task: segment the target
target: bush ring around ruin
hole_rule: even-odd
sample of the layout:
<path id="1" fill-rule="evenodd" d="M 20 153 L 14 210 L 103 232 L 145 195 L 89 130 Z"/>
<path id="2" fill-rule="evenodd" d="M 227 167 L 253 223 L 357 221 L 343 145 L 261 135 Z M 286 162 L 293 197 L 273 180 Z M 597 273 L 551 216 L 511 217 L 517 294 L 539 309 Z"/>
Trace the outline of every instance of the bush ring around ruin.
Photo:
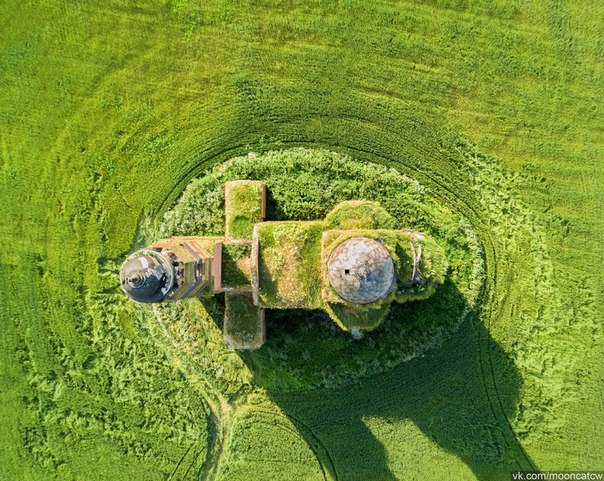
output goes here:
<path id="1" fill-rule="evenodd" d="M 401 362 L 414 358 L 439 345 L 455 331 L 475 306 L 481 287 L 480 279 L 484 270 L 480 246 L 471 225 L 461 214 L 438 202 L 427 187 L 391 168 L 359 161 L 331 151 L 296 148 L 238 157 L 218 165 L 190 183 L 174 206 L 165 215 L 153 236 L 224 235 L 224 182 L 231 180 L 244 179 L 265 181 L 267 190 L 267 217 L 276 220 L 321 220 L 337 204 L 354 199 L 379 203 L 391 219 L 391 228 L 412 230 L 427 233 L 443 246 L 449 267 L 443 283 L 430 299 L 393 306 L 382 325 L 358 339 L 338 329 L 326 314 L 316 311 L 294 310 L 267 310 L 266 315 L 267 342 L 260 350 L 235 354 L 208 339 L 219 326 L 225 304 L 219 299 L 185 301 L 182 306 L 157 306 L 155 317 L 161 317 L 163 327 L 158 334 L 167 345 L 182 345 L 181 355 L 190 368 L 218 374 L 223 382 L 246 383 L 280 391 L 302 390 L 320 386 L 340 386 L 389 369 Z M 419 292 L 416 299 L 429 297 Z M 367 316 L 377 314 L 367 310 Z"/>

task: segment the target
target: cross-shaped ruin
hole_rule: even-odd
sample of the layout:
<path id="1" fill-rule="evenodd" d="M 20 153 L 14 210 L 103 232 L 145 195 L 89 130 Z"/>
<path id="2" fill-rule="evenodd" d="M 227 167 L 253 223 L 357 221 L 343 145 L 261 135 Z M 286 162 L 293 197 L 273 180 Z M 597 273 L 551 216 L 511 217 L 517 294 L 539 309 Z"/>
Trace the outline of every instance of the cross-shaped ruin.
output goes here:
<path id="1" fill-rule="evenodd" d="M 258 349 L 265 341 L 264 309 L 322 309 L 343 329 L 358 337 L 362 331 L 376 328 L 388 313 L 391 303 L 423 299 L 431 295 L 438 284 L 443 281 L 446 263 L 443 251 L 432 239 L 413 231 L 392 229 L 393 219 L 379 204 L 369 201 L 349 201 L 338 204 L 323 220 L 299 221 L 266 221 L 266 186 L 262 181 L 239 180 L 225 183 L 226 228 L 224 237 L 189 236 L 164 239 L 134 253 L 125 261 L 120 274 L 121 287 L 127 295 L 137 302 L 152 303 L 225 293 L 224 337 L 226 345 L 233 349 Z"/>

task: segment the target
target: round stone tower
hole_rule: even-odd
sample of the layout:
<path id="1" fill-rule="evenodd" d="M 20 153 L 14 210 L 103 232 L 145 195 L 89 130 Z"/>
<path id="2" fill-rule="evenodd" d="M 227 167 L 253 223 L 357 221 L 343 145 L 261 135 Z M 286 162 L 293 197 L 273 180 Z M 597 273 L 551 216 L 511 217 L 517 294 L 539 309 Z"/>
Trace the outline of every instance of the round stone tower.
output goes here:
<path id="1" fill-rule="evenodd" d="M 391 292 L 396 282 L 396 274 L 393 259 L 384 244 L 377 240 L 363 237 L 354 237 L 343 242 L 335 248 L 329 257 L 327 265 L 328 279 L 331 285 L 344 300 L 357 304 L 366 304 L 383 299 Z"/>
<path id="2" fill-rule="evenodd" d="M 121 267 L 120 281 L 123 291 L 135 301 L 146 303 L 157 303 L 165 300 L 172 301 L 193 297 L 205 293 L 212 293 L 220 289 L 221 283 L 222 242 L 218 238 L 186 237 L 175 237 L 159 241 L 132 254 Z"/>
<path id="3" fill-rule="evenodd" d="M 122 267 L 120 273 L 120 280 L 121 286 L 124 292 L 135 301 L 146 303 L 162 302 L 167 296 L 174 284 L 175 276 L 176 272 L 169 259 L 159 252 L 149 249 L 144 249 L 137 252 L 128 258 Z"/>

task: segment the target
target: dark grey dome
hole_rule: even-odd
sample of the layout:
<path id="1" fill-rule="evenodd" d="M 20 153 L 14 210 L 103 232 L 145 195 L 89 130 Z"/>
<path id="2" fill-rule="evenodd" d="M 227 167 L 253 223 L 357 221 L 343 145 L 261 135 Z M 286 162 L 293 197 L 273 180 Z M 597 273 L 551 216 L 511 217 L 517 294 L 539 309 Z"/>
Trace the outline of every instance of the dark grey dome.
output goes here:
<path id="1" fill-rule="evenodd" d="M 149 250 L 141 250 L 129 257 L 123 265 L 120 272 L 120 281 L 123 291 L 134 300 L 139 302 L 148 303 L 160 302 L 164 300 L 172 286 L 174 276 L 172 267 L 169 261 L 158 252 Z"/>
<path id="2" fill-rule="evenodd" d="M 342 298 L 350 302 L 360 304 L 367 304 L 385 298 L 392 290 L 396 281 L 396 275 L 392 258 L 385 246 L 377 240 L 361 237 L 356 237 L 347 240 L 337 246 L 331 254 L 328 261 L 328 278 L 331 285 Z"/>

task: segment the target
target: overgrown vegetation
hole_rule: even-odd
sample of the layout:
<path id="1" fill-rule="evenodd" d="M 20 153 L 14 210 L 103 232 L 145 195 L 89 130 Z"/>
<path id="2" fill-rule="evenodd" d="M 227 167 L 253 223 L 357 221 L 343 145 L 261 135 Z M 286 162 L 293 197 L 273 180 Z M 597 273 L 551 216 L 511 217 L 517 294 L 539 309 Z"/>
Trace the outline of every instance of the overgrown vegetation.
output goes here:
<path id="1" fill-rule="evenodd" d="M 335 230 L 375 229 L 392 229 L 396 224 L 394 218 L 382 207 L 377 202 L 361 201 L 352 201 L 344 202 L 334 208 L 327 216 L 325 220 L 328 227 Z"/>
<path id="2" fill-rule="evenodd" d="M 222 253 L 222 287 L 228 289 L 239 289 L 249 287 L 251 282 L 251 264 L 250 260 L 251 252 L 251 243 L 247 242 L 227 242 L 223 244 Z"/>
<path id="3" fill-rule="evenodd" d="M 602 377 L 602 176 L 601 35 L 602 1 L 432 1 L 263 2 L 124 1 L 89 2 L 44 0 L 0 3 L 0 241 L 1 397 L 0 478 L 8 480 L 138 480 L 249 479 L 251 471 L 260 479 L 392 479 L 509 480 L 511 470 L 603 470 L 601 381 Z M 383 197 L 388 212 L 444 239 L 450 279 L 430 301 L 393 307 L 387 338 L 376 331 L 355 344 L 315 311 L 297 319 L 294 312 L 275 312 L 270 322 L 265 360 L 244 359 L 224 349 L 220 324 L 225 310 L 220 301 L 194 301 L 153 310 L 131 306 L 117 290 L 119 265 L 128 253 L 162 232 L 187 234 L 194 223 L 205 234 L 224 234 L 224 190 L 208 186 L 195 208 L 162 220 L 190 181 L 230 157 L 303 145 L 346 153 L 360 161 L 352 166 L 322 153 L 332 179 L 311 164 L 298 171 L 284 155 L 275 163 L 234 165 L 233 178 L 289 177 L 289 183 L 274 183 L 271 218 L 320 219 L 339 199 Z M 436 321 L 467 308 L 477 305 L 443 346 L 402 364 L 398 341 L 427 325 L 425 342 L 448 334 Z M 339 388 L 286 393 L 274 390 L 306 389 L 323 378 Z M 363 168 L 369 161 L 392 167 L 368 178 Z M 326 369 L 327 378 L 312 371 L 314 359 L 342 369 Z M 482 293 L 477 297 L 456 294 L 456 279 L 469 279 L 462 292 Z M 270 393 L 254 388 L 256 382 L 273 387 Z M 482 252 L 483 262 L 474 264 L 476 250 Z M 440 209 L 425 209 L 431 198 Z M 219 183 L 212 175 L 200 182 Z"/>
<path id="4" fill-rule="evenodd" d="M 226 234 L 227 238 L 242 239 L 251 239 L 254 224 L 262 221 L 263 189 L 262 184 L 256 182 L 242 181 L 240 182 L 234 182 L 226 185 L 225 194 Z"/>
<path id="5" fill-rule="evenodd" d="M 268 333 L 267 342 L 262 349 L 248 355 L 256 384 L 279 390 L 297 390 L 320 385 L 333 387 L 348 384 L 417 356 L 443 342 L 464 320 L 475 303 L 484 278 L 482 251 L 471 228 L 463 225 L 463 218 L 439 203 L 418 183 L 399 173 L 375 164 L 362 164 L 347 156 L 323 150 L 294 149 L 236 158 L 218 166 L 190 184 L 177 204 L 164 216 L 168 225 L 175 219 L 187 217 L 187 212 L 200 211 L 199 224 L 188 223 L 187 235 L 203 235 L 207 219 L 220 218 L 218 214 L 202 208 L 204 197 L 213 198 L 228 179 L 263 179 L 272 198 L 267 210 L 280 221 L 265 223 L 257 227 L 257 234 L 263 247 L 259 263 L 260 286 L 259 299 L 261 305 L 276 307 L 298 306 L 305 309 L 325 307 L 343 328 L 357 327 L 376 328 L 390 310 L 390 315 L 383 326 L 360 341 L 334 327 L 329 315 L 304 311 L 287 311 L 287 323 L 283 327 L 282 314 L 268 310 L 266 316 Z M 410 229 L 432 235 L 445 247 L 451 260 L 450 283 L 443 283 L 447 262 L 440 246 L 429 246 L 424 255 L 424 276 L 443 285 L 425 305 L 414 305 L 403 311 L 402 306 L 354 305 L 341 301 L 342 305 L 323 306 L 320 265 L 322 235 L 327 225 L 338 228 L 352 221 L 357 228 L 378 227 L 383 223 L 393 229 Z M 399 284 L 389 297 L 422 299 L 435 291 L 431 282 L 413 297 L 403 288 L 412 271 L 411 259 L 398 259 L 403 254 L 394 247 L 404 241 L 404 255 L 408 256 L 410 237 L 400 238 L 391 231 L 373 230 L 364 234 L 382 238 L 391 246 L 394 263 L 407 270 L 399 275 Z M 307 201 L 302 209 L 298 209 L 299 201 L 308 192 L 311 182 L 300 184 L 296 181 L 302 173 L 314 170 L 316 174 L 312 183 L 317 192 L 330 192 L 329 204 L 324 200 Z M 355 203 L 361 216 L 350 221 L 350 202 L 346 202 L 323 220 L 305 221 L 298 216 L 306 215 L 318 220 L 346 197 L 363 201 Z M 382 190 L 367 192 L 363 186 L 380 184 Z M 201 351 L 203 359 L 212 358 L 212 352 Z M 437 256 L 432 273 L 430 254 Z M 343 234 L 342 240 L 357 234 Z M 171 323 L 182 327 L 175 317 Z M 164 225 L 162 231 L 171 234 Z M 430 317 L 435 309 L 441 311 Z"/>
<path id="6" fill-rule="evenodd" d="M 262 333 L 259 309 L 254 305 L 251 293 L 231 293 L 227 292 L 225 295 L 225 326 L 224 330 L 226 346 L 230 348 L 247 349 L 252 349 L 256 348 L 262 344 Z"/>
<path id="7" fill-rule="evenodd" d="M 261 305 L 272 307 L 296 307 L 309 309 L 322 307 L 320 260 L 321 237 L 324 227 L 323 223 L 319 221 L 313 222 L 277 222 L 265 223 L 257 227 L 259 242 L 262 246 L 258 260 L 259 266 L 259 283 L 260 287 L 259 298 Z"/>

